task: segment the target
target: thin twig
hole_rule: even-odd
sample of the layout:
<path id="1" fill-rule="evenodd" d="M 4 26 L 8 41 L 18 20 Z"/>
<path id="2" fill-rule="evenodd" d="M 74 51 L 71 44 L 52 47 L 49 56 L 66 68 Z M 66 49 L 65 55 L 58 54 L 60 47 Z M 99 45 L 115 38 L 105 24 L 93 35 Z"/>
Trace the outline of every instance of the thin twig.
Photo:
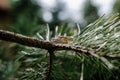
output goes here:
<path id="1" fill-rule="evenodd" d="M 112 55 L 108 54 L 110 55 L 106 54 L 101 54 L 103 55 L 99 55 L 99 56 L 109 59 L 113 60 L 114 59 L 120 60 L 120 55 Z"/>
<path id="2" fill-rule="evenodd" d="M 54 51 L 52 50 L 50 50 L 48 51 L 50 56 L 49 57 L 49 65 L 46 75 L 46 80 L 50 80 L 52 68 L 54 56 Z"/>

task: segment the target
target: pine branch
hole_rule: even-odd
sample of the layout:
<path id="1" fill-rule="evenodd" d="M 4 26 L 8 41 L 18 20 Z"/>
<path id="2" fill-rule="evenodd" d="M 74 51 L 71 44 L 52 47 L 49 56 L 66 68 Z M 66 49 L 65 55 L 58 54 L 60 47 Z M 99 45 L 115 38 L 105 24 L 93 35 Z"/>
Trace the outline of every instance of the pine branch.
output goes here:
<path id="1" fill-rule="evenodd" d="M 86 50 L 83 49 L 78 47 L 72 46 L 65 44 L 55 44 L 52 42 L 48 41 L 40 40 L 30 37 L 25 36 L 17 33 L 7 31 L 1 30 L 0 31 L 0 39 L 3 40 L 17 43 L 28 46 L 33 47 L 44 49 L 49 50 L 47 51 L 51 50 L 55 51 L 56 50 L 71 50 L 83 53 L 88 54 L 93 53 L 93 52 Z"/>
<path id="2" fill-rule="evenodd" d="M 80 47 L 73 46 L 65 44 L 58 44 L 48 41 L 40 40 L 30 37 L 25 36 L 20 34 L 8 31 L 2 30 L 0 30 L 0 40 L 3 40 L 12 42 L 19 43 L 19 44 L 28 46 L 33 47 L 44 49 L 48 50 L 49 51 L 64 50 L 72 50 L 78 52 L 83 53 L 87 55 L 96 54 L 96 51 L 95 51 L 91 49 L 83 49 Z M 106 57 L 113 59 L 119 59 L 120 57 L 112 56 L 112 58 L 110 54 L 110 56 L 108 55 L 99 55 L 103 57 L 104 57 L 108 58 Z"/>

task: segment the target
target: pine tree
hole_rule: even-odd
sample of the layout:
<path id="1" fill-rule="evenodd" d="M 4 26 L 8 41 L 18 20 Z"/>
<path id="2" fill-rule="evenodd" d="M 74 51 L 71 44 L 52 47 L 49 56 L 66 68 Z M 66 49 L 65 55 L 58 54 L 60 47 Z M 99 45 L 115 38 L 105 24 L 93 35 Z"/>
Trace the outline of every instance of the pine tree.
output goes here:
<path id="1" fill-rule="evenodd" d="M 14 44 L 7 45 L 9 47 L 13 47 L 12 51 L 15 51 L 11 59 L 6 58 L 5 51 L 7 51 L 10 57 L 11 52 L 7 49 L 3 48 L 5 45 L 0 46 L 0 80 L 119 80 L 120 78 L 120 62 L 119 64 L 120 58 L 120 14 L 116 14 L 107 18 L 103 17 L 105 16 L 99 18 L 85 27 L 81 29 L 78 25 L 73 28 L 68 27 L 70 26 L 65 26 L 55 27 L 55 31 L 51 30 L 50 29 L 49 25 L 41 25 L 37 23 L 35 18 L 36 16 L 37 15 L 33 14 L 26 15 L 30 12 L 32 13 L 32 11 L 30 10 L 26 11 L 26 6 L 24 11 L 24 9 L 20 9 L 21 14 L 20 12 L 19 14 L 19 10 L 15 19 L 16 20 L 14 25 L 15 29 L 10 32 L 11 31 L 0 30 L 0 44 L 3 44 L 3 41 L 9 41 L 13 43 Z M 33 9 L 35 9 L 32 7 L 37 7 L 36 5 L 32 5 L 31 1 L 30 3 L 25 5 Z M 20 0 L 25 3 L 27 3 L 27 0 Z M 36 31 L 32 30 L 36 27 Z M 22 6 L 22 3 L 21 4 L 18 6 Z M 36 26 L 40 26 L 39 28 Z M 17 9 L 19 8 L 14 8 Z M 24 30 L 23 32 L 21 31 Z"/>
<path id="2" fill-rule="evenodd" d="M 45 80 L 43 79 L 50 80 L 89 80 L 112 80 L 119 80 L 120 78 L 119 73 L 120 75 L 120 62 L 119 64 L 120 56 L 119 55 L 120 51 L 120 20 L 119 16 L 118 14 L 106 19 L 105 20 L 103 16 L 83 29 L 81 30 L 78 25 L 77 29 L 78 31 L 76 35 L 71 35 L 72 41 L 69 40 L 69 36 L 64 36 L 62 40 L 66 40 L 69 42 L 67 43 L 62 43 L 64 42 L 57 43 L 53 41 L 51 41 L 51 37 L 49 28 L 47 25 L 47 30 L 46 35 L 41 36 L 38 32 L 38 35 L 37 35 L 39 39 L 28 37 L 10 32 L 2 30 L 0 30 L 0 39 L 3 40 L 15 42 L 24 45 L 29 46 L 31 47 L 27 47 L 23 46 L 23 50 L 20 51 L 19 54 L 14 61 L 8 64 L 2 63 L 2 66 L 0 66 L 0 70 L 2 75 L 0 79 L 10 79 L 15 80 L 16 78 L 22 80 Z M 56 36 L 60 33 L 58 29 L 56 29 Z M 60 37 L 57 39 L 60 40 Z M 62 34 L 61 37 L 62 39 Z"/>

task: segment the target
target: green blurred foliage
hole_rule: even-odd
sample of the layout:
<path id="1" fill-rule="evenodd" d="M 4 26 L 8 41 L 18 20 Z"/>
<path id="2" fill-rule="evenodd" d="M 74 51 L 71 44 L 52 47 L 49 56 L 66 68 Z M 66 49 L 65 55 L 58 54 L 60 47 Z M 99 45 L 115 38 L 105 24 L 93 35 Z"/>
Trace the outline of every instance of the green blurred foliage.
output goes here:
<path id="1" fill-rule="evenodd" d="M 34 3 L 30 0 L 16 0 L 18 1 L 13 1 L 11 2 L 12 6 L 11 9 L 12 7 L 13 15 L 13 25 L 11 26 L 11 30 L 15 32 L 16 32 L 26 35 L 32 35 L 38 30 L 40 30 L 41 26 L 40 28 L 39 24 L 42 24 L 46 22 L 42 22 L 44 21 L 38 17 L 38 10 L 41 8 L 36 4 Z"/>
<path id="2" fill-rule="evenodd" d="M 83 15 L 87 25 L 88 24 L 89 24 L 93 22 L 99 18 L 98 14 L 98 10 L 96 6 L 93 5 L 91 0 L 86 0 L 85 7 L 84 5 Z"/>
<path id="3" fill-rule="evenodd" d="M 12 8 L 11 6 L 13 13 L 13 23 L 12 28 L 14 32 L 16 32 L 27 35 L 31 35 L 36 32 L 42 28 L 43 28 L 45 27 L 40 27 L 41 25 L 45 25 L 47 22 L 44 21 L 42 17 L 42 13 L 43 14 L 41 6 L 36 3 L 38 2 L 31 0 L 19 0 L 15 1 L 13 0 L 13 1 L 11 0 Z M 55 29 L 56 25 L 61 25 L 61 22 L 60 21 L 57 17 L 58 14 L 60 10 L 59 8 L 61 7 L 57 7 L 55 11 L 53 13 L 52 11 L 53 17 L 53 21 L 49 23 L 50 29 L 53 30 Z"/>
<path id="4" fill-rule="evenodd" d="M 113 6 L 113 13 L 120 13 L 120 0 L 116 0 Z"/>

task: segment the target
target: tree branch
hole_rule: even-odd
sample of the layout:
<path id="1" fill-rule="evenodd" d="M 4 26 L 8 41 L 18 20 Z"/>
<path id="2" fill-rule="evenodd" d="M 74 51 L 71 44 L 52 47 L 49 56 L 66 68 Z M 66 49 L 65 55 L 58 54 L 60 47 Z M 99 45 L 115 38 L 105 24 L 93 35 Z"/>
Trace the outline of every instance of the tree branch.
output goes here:
<path id="1" fill-rule="evenodd" d="M 0 39 L 3 40 L 17 43 L 28 46 L 33 47 L 44 49 L 49 50 L 54 50 L 52 51 L 59 50 L 71 50 L 83 53 L 88 54 L 93 53 L 93 51 L 87 50 L 85 50 L 79 47 L 72 46 L 65 44 L 58 44 L 48 41 L 40 40 L 30 37 L 25 36 L 17 33 L 7 31 L 1 30 L 0 31 Z"/>
<path id="2" fill-rule="evenodd" d="M 52 51 L 59 50 L 72 50 L 78 52 L 83 53 L 87 55 L 95 54 L 96 52 L 94 50 L 88 49 L 83 49 L 80 47 L 73 46 L 65 44 L 58 44 L 48 41 L 40 40 L 30 37 L 29 37 L 16 33 L 3 30 L 0 30 L 0 40 L 11 41 L 9 42 L 14 42 L 24 45 L 28 46 L 33 47 L 44 49 L 49 50 L 47 51 L 52 50 Z M 112 59 L 116 58 L 112 56 L 112 57 L 108 55 L 102 55 L 102 57 L 114 58 Z"/>

